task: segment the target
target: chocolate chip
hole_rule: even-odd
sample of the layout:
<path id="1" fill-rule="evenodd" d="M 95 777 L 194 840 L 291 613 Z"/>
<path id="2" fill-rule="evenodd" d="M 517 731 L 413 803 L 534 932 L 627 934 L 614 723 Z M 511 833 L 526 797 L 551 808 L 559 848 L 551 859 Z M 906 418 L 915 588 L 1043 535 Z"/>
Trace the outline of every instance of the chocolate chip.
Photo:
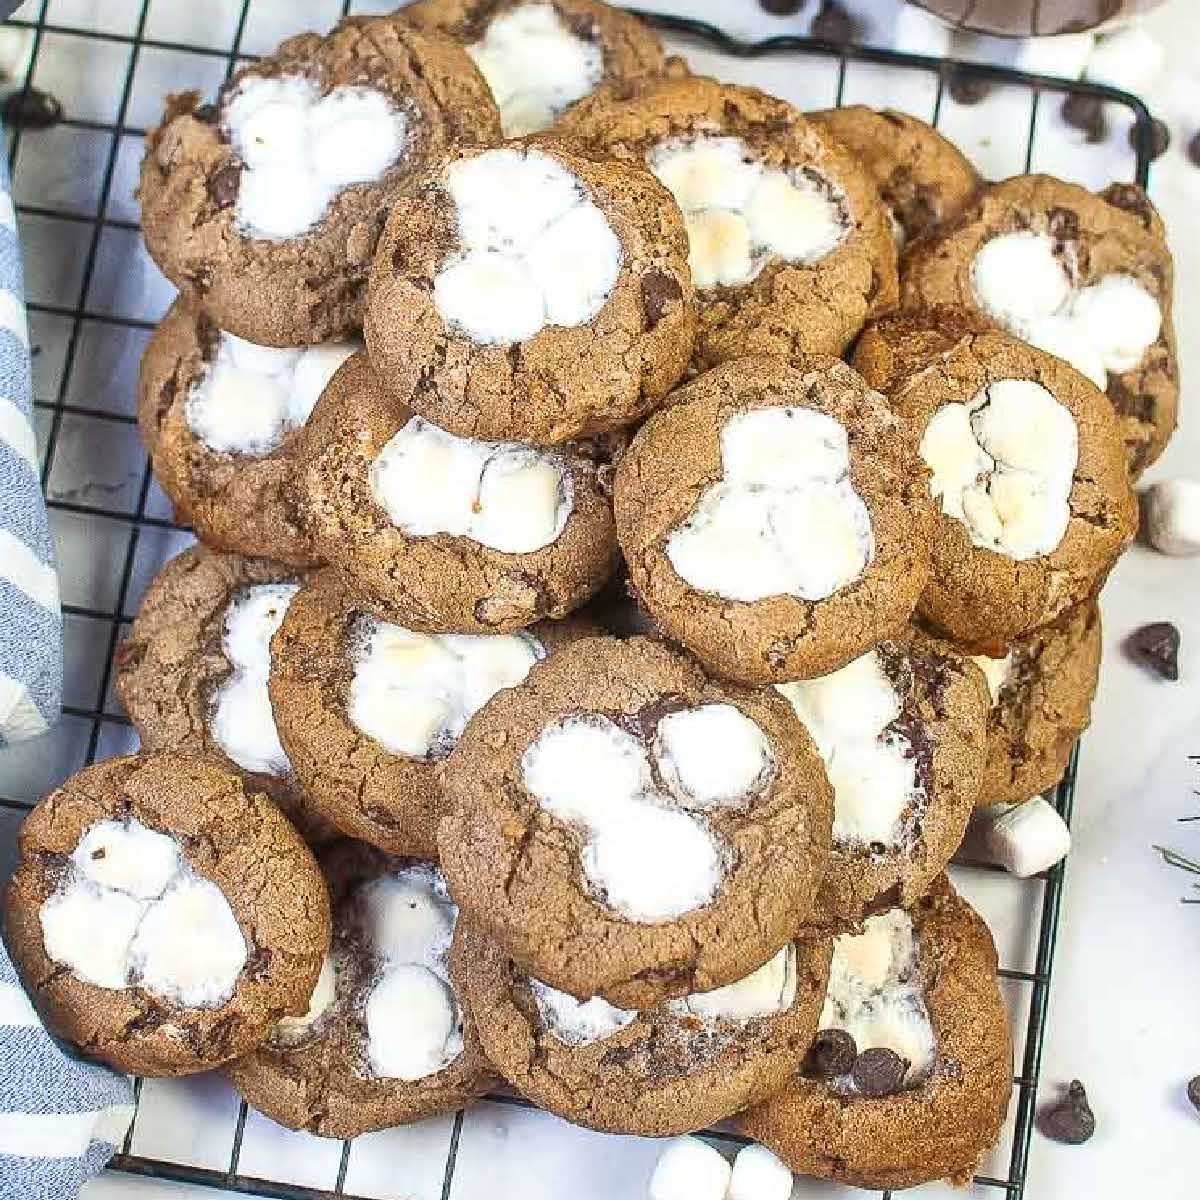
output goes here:
<path id="1" fill-rule="evenodd" d="M 825 1029 L 818 1032 L 804 1060 L 803 1069 L 805 1074 L 822 1078 L 835 1078 L 851 1071 L 857 1057 L 857 1047 L 852 1035 L 843 1029 Z"/>
<path id="2" fill-rule="evenodd" d="M 892 1094 L 901 1088 L 909 1063 L 890 1048 L 876 1047 L 862 1052 L 855 1060 L 852 1071 L 852 1078 L 859 1092 L 869 1097 L 880 1097 Z"/>
<path id="3" fill-rule="evenodd" d="M 843 44 L 856 40 L 857 28 L 854 19 L 836 0 L 824 0 L 820 11 L 811 23 L 810 32 L 812 37 L 832 43 Z"/>
<path id="4" fill-rule="evenodd" d="M 1044 1107 L 1038 1115 L 1037 1124 L 1044 1136 L 1064 1144 L 1080 1144 L 1089 1140 L 1095 1131 L 1095 1117 L 1090 1107 L 1084 1085 L 1078 1080 L 1073 1080 L 1059 1100 Z"/>
<path id="5" fill-rule="evenodd" d="M 763 10 L 771 15 L 782 16 L 793 15 L 803 8 L 806 0 L 759 0 L 760 5 Z"/>
<path id="6" fill-rule="evenodd" d="M 1200 132 L 1197 132 L 1189 141 L 1187 149 L 1187 153 L 1190 160 L 1196 166 L 1200 167 Z"/>
<path id="7" fill-rule="evenodd" d="M 1061 114 L 1066 123 L 1085 133 L 1087 142 L 1095 144 L 1104 140 L 1107 130 L 1103 104 L 1097 96 L 1075 93 L 1066 97 L 1061 107 Z"/>
<path id="8" fill-rule="evenodd" d="M 100 860 L 106 857 L 106 851 L 102 846 L 92 851 L 91 856 L 92 860 Z"/>
<path id="9" fill-rule="evenodd" d="M 216 106 L 210 103 L 205 103 L 194 109 L 192 113 L 193 118 L 200 122 L 208 124 L 213 122 L 216 117 Z"/>
<path id="10" fill-rule="evenodd" d="M 1136 215 L 1148 230 L 1152 223 L 1153 213 L 1147 197 L 1142 188 L 1136 184 L 1112 183 L 1100 193 L 1101 198 L 1108 204 Z"/>
<path id="11" fill-rule="evenodd" d="M 4 124 L 20 129 L 42 130 L 56 125 L 63 119 L 64 113 L 60 101 L 49 93 L 33 87 L 28 87 L 9 95 L 0 111 Z"/>
<path id="12" fill-rule="evenodd" d="M 662 319 L 669 308 L 681 298 L 682 290 L 676 279 L 660 271 L 652 271 L 642 278 L 641 289 L 646 329 L 653 330 Z"/>
<path id="13" fill-rule="evenodd" d="M 213 176 L 209 182 L 208 187 L 209 194 L 214 204 L 220 209 L 226 208 L 233 204 L 237 197 L 240 186 L 240 179 L 241 169 L 238 165 L 230 163 L 219 169 Z"/>
<path id="14" fill-rule="evenodd" d="M 1186 1092 L 1188 1099 L 1195 1109 L 1200 1113 L 1200 1075 L 1196 1075 L 1188 1082 Z"/>
<path id="15" fill-rule="evenodd" d="M 959 105 L 972 106 L 980 103 L 992 92 L 992 84 L 982 76 L 966 71 L 960 70 L 954 72 L 950 77 L 948 85 L 949 94 Z"/>
<path id="16" fill-rule="evenodd" d="M 1180 634 L 1178 628 L 1170 622 L 1154 622 L 1137 629 L 1126 639 L 1125 646 L 1130 657 L 1147 667 L 1165 680 L 1174 681 L 1179 679 L 1178 656 L 1180 645 Z"/>
<path id="17" fill-rule="evenodd" d="M 1171 138 L 1169 128 L 1165 122 L 1158 118 L 1152 118 L 1149 155 L 1152 162 L 1162 156 L 1170 146 Z M 1139 150 L 1140 138 L 1140 127 L 1136 122 L 1129 130 L 1129 144 L 1135 152 Z"/>

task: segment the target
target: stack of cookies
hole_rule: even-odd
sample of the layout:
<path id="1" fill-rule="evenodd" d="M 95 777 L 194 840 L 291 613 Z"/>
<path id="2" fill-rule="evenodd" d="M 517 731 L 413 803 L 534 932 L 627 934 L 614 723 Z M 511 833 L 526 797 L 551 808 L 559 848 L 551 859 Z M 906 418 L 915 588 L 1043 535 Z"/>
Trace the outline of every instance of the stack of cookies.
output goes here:
<path id="1" fill-rule="evenodd" d="M 147 246 L 181 294 L 150 342 L 141 371 L 140 422 L 158 480 L 202 541 L 163 568 L 118 656 L 116 684 L 145 752 L 86 769 L 29 818 L 5 916 L 14 955 L 49 1022 L 88 1053 L 142 1073 L 184 1073 L 222 1064 L 248 1101 L 283 1124 L 341 1138 L 459 1107 L 501 1082 L 566 1119 L 609 1132 L 673 1135 L 728 1118 L 799 1171 L 883 1189 L 969 1175 L 1000 1132 L 1011 1094 L 1011 1047 L 990 934 L 944 876 L 977 807 L 1018 805 L 1057 783 L 1087 718 L 1100 658 L 1096 595 L 1137 525 L 1131 479 L 1160 453 L 1176 419 L 1170 259 L 1157 215 L 1135 187 L 1094 194 L 1044 176 L 986 185 L 952 145 L 915 118 L 860 109 L 806 115 L 760 91 L 694 76 L 630 16 L 592 0 L 422 0 L 392 17 L 348 19 L 324 38 L 306 33 L 235 75 L 213 104 L 179 95 L 148 139 L 140 189 Z"/>

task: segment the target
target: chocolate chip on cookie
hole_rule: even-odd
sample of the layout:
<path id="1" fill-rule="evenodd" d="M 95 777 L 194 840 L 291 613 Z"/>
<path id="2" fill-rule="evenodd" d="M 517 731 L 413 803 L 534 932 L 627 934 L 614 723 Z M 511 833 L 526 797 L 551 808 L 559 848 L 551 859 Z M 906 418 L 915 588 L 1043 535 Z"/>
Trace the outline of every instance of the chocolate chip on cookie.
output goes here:
<path id="1" fill-rule="evenodd" d="M 462 437 L 517 440 L 551 445 L 629 424 L 653 408 L 684 373 L 694 345 L 695 307 L 686 261 L 686 231 L 667 190 L 642 166 L 579 154 L 579 148 L 542 138 L 537 143 L 454 149 L 391 209 L 371 278 L 365 322 L 366 345 L 382 387 L 421 416 Z"/>
<path id="2" fill-rule="evenodd" d="M 587 638 L 572 642 L 533 668 L 521 684 L 497 694 L 474 716 L 447 765 L 445 785 L 456 804 L 439 828 L 439 853 L 455 898 L 473 922 L 533 977 L 584 999 L 598 994 L 620 1007 L 651 1008 L 664 999 L 723 986 L 747 975 L 778 951 L 808 918 L 827 858 L 831 817 L 830 791 L 818 756 L 786 702 L 775 694 L 718 687 L 688 658 L 648 639 Z"/>
<path id="3" fill-rule="evenodd" d="M 547 618 L 559 619 L 583 604 L 607 580 L 617 558 L 611 508 L 603 481 L 610 468 L 595 461 L 594 447 L 551 450 L 458 437 L 417 416 L 381 387 L 364 354 L 350 359 L 329 384 L 310 421 L 295 495 L 318 551 L 336 570 L 364 610 L 419 632 L 507 633 Z"/>
<path id="4" fill-rule="evenodd" d="M 955 642 L 1002 656 L 1010 643 L 1060 619 L 1074 606 L 1091 601 L 1137 527 L 1137 504 L 1129 479 L 1117 416 L 1096 386 L 1060 359 L 988 327 L 981 318 L 939 310 L 888 317 L 863 334 L 854 361 L 869 382 L 885 390 L 893 409 L 920 431 L 920 453 L 931 473 L 927 486 L 940 507 L 930 578 L 918 607 L 922 616 Z"/>
<path id="5" fill-rule="evenodd" d="M 305 1014 L 280 1021 L 259 1048 L 225 1068 L 233 1083 L 249 1103 L 282 1125 L 327 1137 L 350 1138 L 364 1132 L 406 1124 L 439 1113 L 455 1111 L 490 1087 L 494 1077 L 481 1049 L 463 989 L 454 982 L 452 964 L 458 950 L 457 911 L 434 864 L 393 856 L 362 843 L 340 840 L 319 855 L 333 904 L 333 941 Z"/>
<path id="6" fill-rule="evenodd" d="M 4 937 L 32 999 L 51 1030 L 121 1071 L 149 1075 L 180 1075 L 206 1070 L 254 1048 L 277 1021 L 303 1014 L 330 940 L 329 902 L 317 865 L 296 832 L 271 801 L 213 759 L 166 753 L 115 758 L 81 771 L 48 796 L 28 815 L 20 833 L 20 860 L 4 897 Z"/>
<path id="7" fill-rule="evenodd" d="M 805 1056 L 802 1066 L 803 1072 L 807 1075 L 829 1079 L 848 1074 L 852 1069 L 858 1056 L 856 1045 L 853 1036 L 843 1028 L 829 1028 L 818 1032 Z"/>
<path id="8" fill-rule="evenodd" d="M 620 102 L 601 94 L 577 105 L 560 124 L 563 133 L 589 143 L 596 151 L 647 165 L 670 190 L 685 215 L 689 237 L 691 274 L 698 290 L 699 324 L 696 358 L 701 367 L 748 354 L 842 353 L 868 318 L 893 309 L 897 299 L 896 254 L 888 214 L 870 177 L 851 155 L 790 104 L 761 92 L 699 76 L 650 82 L 631 99 Z"/>
<path id="9" fill-rule="evenodd" d="M 308 32 L 285 41 L 274 54 L 238 71 L 208 112 L 195 92 L 169 98 L 162 123 L 148 134 L 139 190 L 145 239 L 150 254 L 187 299 L 203 307 L 220 327 L 258 343 L 285 347 L 346 339 L 360 327 L 367 275 L 388 205 L 424 167 L 455 141 L 488 140 L 499 134 L 499 119 L 486 83 L 462 49 L 443 37 L 414 30 L 402 17 L 346 18 L 325 38 Z"/>
<path id="10" fill-rule="evenodd" d="M 677 390 L 667 407 L 644 424 L 618 465 L 614 498 L 619 539 L 638 598 L 669 635 L 683 643 L 716 673 L 751 683 L 803 679 L 835 670 L 904 626 L 924 585 L 936 513 L 926 488 L 912 431 L 856 373 L 839 361 L 816 355 L 790 363 L 763 356 L 725 363 Z"/>

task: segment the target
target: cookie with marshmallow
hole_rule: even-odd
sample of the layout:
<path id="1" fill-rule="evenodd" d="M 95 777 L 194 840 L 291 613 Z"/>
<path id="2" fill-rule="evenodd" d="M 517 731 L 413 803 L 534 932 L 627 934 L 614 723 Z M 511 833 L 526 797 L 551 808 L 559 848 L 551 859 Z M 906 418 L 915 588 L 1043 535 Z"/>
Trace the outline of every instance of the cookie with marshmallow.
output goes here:
<path id="1" fill-rule="evenodd" d="M 820 922 L 845 923 L 894 905 L 908 907 L 928 890 L 960 846 L 984 776 L 990 698 L 982 671 L 948 645 L 912 629 L 885 641 L 839 670 L 818 678 L 774 685 L 797 713 L 822 755 L 835 798 L 831 857 L 818 904 Z"/>
<path id="2" fill-rule="evenodd" d="M 326 570 L 305 584 L 294 598 L 272 643 L 269 689 L 280 740 L 312 806 L 343 833 L 363 839 L 393 853 L 436 859 L 437 827 L 447 803 L 440 775 L 472 715 L 498 691 L 515 685 L 558 645 L 590 629 L 573 617 L 506 634 L 423 634 L 362 611 L 334 573 Z"/>
<path id="3" fill-rule="evenodd" d="M 319 553 L 332 565 L 365 610 L 419 632 L 510 633 L 547 618 L 560 619 L 582 605 L 603 584 L 613 570 L 616 550 L 608 488 L 610 469 L 597 454 L 597 446 L 548 448 L 458 436 L 427 421 L 383 389 L 363 354 L 347 362 L 326 391 L 311 419 L 296 493 Z"/>
<path id="4" fill-rule="evenodd" d="M 892 408 L 920 432 L 919 452 L 928 473 L 925 485 L 939 509 L 930 579 L 918 605 L 921 617 L 953 642 L 978 653 L 1003 656 L 1011 643 L 1063 618 L 1070 609 L 1094 597 L 1137 527 L 1137 504 L 1129 478 L 1118 415 L 1098 387 L 1065 361 L 992 328 L 975 313 L 948 314 L 945 308 L 890 316 L 864 332 L 853 360 L 868 381 L 886 391 Z"/>
<path id="5" fill-rule="evenodd" d="M 519 137 L 550 128 L 570 106 L 602 87 L 635 85 L 665 68 L 663 48 L 654 32 L 631 14 L 596 0 L 419 0 L 405 9 L 404 17 L 421 29 L 447 35 L 462 45 L 487 82 L 500 113 L 501 125 L 505 138 Z"/>
<path id="6" fill-rule="evenodd" d="M 688 232 L 689 262 L 700 308 L 695 361 L 701 368 L 748 354 L 842 354 L 867 320 L 895 308 L 897 297 L 896 250 L 888 212 L 866 170 L 847 151 L 790 104 L 757 90 L 697 76 L 650 80 L 633 95 L 599 93 L 568 112 L 557 128 L 603 154 L 645 165 L 667 186 L 683 213 Z"/>
<path id="7" fill-rule="evenodd" d="M 475 715 L 446 766 L 445 787 L 455 803 L 439 827 L 439 852 L 452 892 L 471 922 L 536 979 L 583 999 L 598 995 L 621 1008 L 652 1008 L 662 1000 L 728 985 L 755 970 L 787 943 L 810 914 L 828 854 L 831 818 L 830 790 L 819 757 L 789 706 L 777 695 L 716 685 L 687 657 L 647 638 L 574 640 L 533 668 L 521 684 L 498 693 Z"/>
<path id="8" fill-rule="evenodd" d="M 929 124 L 909 114 L 890 109 L 876 110 L 864 105 L 848 105 L 844 107 L 808 113 L 808 118 L 848 150 L 872 177 L 893 219 L 893 231 L 900 249 L 945 222 L 955 219 L 981 187 L 981 176 L 958 147 Z"/>
<path id="9" fill-rule="evenodd" d="M 464 928 L 461 961 L 465 989 L 487 1057 L 518 1092 L 541 1107 L 575 1123 L 607 1132 L 664 1136 L 702 1129 L 776 1092 L 798 1068 L 816 1031 L 827 982 L 832 938 L 814 933 L 787 944 L 758 969 L 725 987 L 666 1000 L 648 1012 L 620 1008 L 598 996 L 580 1000 L 520 971 L 488 938 Z"/>
<path id="10" fill-rule="evenodd" d="M 326 37 L 306 32 L 284 42 L 272 55 L 238 70 L 210 104 L 193 91 L 169 98 L 161 123 L 148 134 L 139 190 L 144 238 L 150 254 L 188 301 L 207 310 L 219 327 L 261 345 L 296 346 L 347 340 L 360 328 L 367 277 L 388 204 L 454 141 L 487 141 L 499 136 L 499 119 L 488 86 L 465 52 L 445 37 L 413 29 L 401 16 L 346 18 Z"/>
<path id="11" fill-rule="evenodd" d="M 247 1102 L 283 1126 L 333 1138 L 346 1138 L 459 1110 L 496 1081 L 479 1043 L 469 1001 L 450 968 L 458 952 L 457 910 L 434 863 L 393 856 L 361 842 L 343 840 L 326 847 L 319 855 L 332 903 L 332 944 L 304 1014 L 279 1021 L 257 1049 L 227 1066 L 226 1073 Z"/>
<path id="12" fill-rule="evenodd" d="M 298 566 L 314 566 L 317 557 L 290 493 L 297 449 L 308 418 L 334 373 L 362 344 L 356 339 L 338 343 L 287 348 L 261 346 L 218 329 L 209 318 L 179 298 L 154 332 L 143 355 L 138 386 L 138 422 L 157 480 L 174 504 L 176 520 L 191 523 L 199 538 L 216 549 L 264 557 Z"/>
<path id="13" fill-rule="evenodd" d="M 860 928 L 836 937 L 820 1031 L 804 1066 L 776 1096 L 734 1118 L 737 1130 L 771 1148 L 796 1172 L 870 1189 L 900 1189 L 943 1178 L 966 1187 L 984 1154 L 997 1142 L 1012 1095 L 1012 1046 L 1005 1005 L 998 986 L 996 953 L 988 927 L 942 876 L 930 893 L 909 910 L 895 908 L 869 918 Z"/>
<path id="14" fill-rule="evenodd" d="M 209 755 L 242 776 L 250 787 L 268 793 L 311 842 L 327 840 L 335 830 L 310 802 L 280 742 L 268 691 L 271 640 L 301 584 L 303 575 L 286 565 L 229 554 L 218 554 L 197 546 L 183 551 L 162 568 L 148 589 L 130 631 L 115 657 L 115 691 L 147 750 Z"/>
<path id="15" fill-rule="evenodd" d="M 384 389 L 419 415 L 462 437 L 521 441 L 550 446 L 633 423 L 656 405 L 686 370 L 694 343 L 695 311 L 684 224 L 668 192 L 643 166 L 585 155 L 570 143 L 541 139 L 489 147 L 460 147 L 447 154 L 391 209 L 371 275 L 364 329 L 369 354 Z"/>
<path id="16" fill-rule="evenodd" d="M 1128 187 L 1112 187 L 1097 195 L 1049 176 L 1020 176 L 985 188 L 957 220 L 907 254 L 902 269 L 902 303 L 907 309 L 942 305 L 967 309 L 1030 344 L 1067 361 L 1107 394 L 1118 416 L 1131 472 L 1135 477 L 1159 457 L 1175 427 L 1180 393 L 1173 321 L 1173 262 L 1160 222 L 1142 192 Z"/>
<path id="17" fill-rule="evenodd" d="M 119 757 L 85 768 L 41 801 L 27 817 L 20 832 L 20 858 L 4 897 L 4 938 L 31 998 L 49 1028 L 88 1055 L 138 1075 L 182 1075 L 207 1070 L 252 1050 L 278 1021 L 303 1015 L 330 943 L 330 904 L 317 864 L 297 833 L 269 799 L 212 758 L 163 753 Z"/>
<path id="18" fill-rule="evenodd" d="M 755 684 L 805 679 L 836 670 L 905 626 L 925 585 L 936 515 L 925 485 L 913 430 L 845 363 L 822 356 L 801 357 L 794 364 L 760 355 L 725 363 L 678 389 L 665 409 L 647 421 L 618 465 L 614 497 L 618 536 L 638 598 L 662 628 L 719 675 Z"/>

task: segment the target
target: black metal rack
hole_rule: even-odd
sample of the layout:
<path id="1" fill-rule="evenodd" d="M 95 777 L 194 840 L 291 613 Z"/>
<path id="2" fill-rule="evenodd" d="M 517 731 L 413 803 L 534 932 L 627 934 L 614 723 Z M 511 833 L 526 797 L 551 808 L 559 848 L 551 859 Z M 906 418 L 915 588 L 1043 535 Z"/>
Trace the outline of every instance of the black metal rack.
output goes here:
<path id="1" fill-rule="evenodd" d="M 134 425 L 134 417 L 68 401 L 85 321 L 148 331 L 153 323 L 92 310 L 87 303 L 103 232 L 110 228 L 137 230 L 136 224 L 109 214 L 121 136 L 146 132 L 127 122 L 139 53 L 146 49 L 184 52 L 223 61 L 226 80 L 246 57 L 242 45 L 253 0 L 242 0 L 231 39 L 223 49 L 146 37 L 150 0 L 142 0 L 132 34 L 63 27 L 47 19 L 51 0 L 40 0 L 36 19 L 11 22 L 34 31 L 29 76 L 33 74 L 47 32 L 127 45 L 129 53 L 125 77 L 112 80 L 120 98 L 111 123 L 67 117 L 64 124 L 105 134 L 109 140 L 97 210 L 91 215 L 39 204 L 18 204 L 18 213 L 82 224 L 89 229 L 76 302 L 71 305 L 30 303 L 29 310 L 68 321 L 60 378 L 54 397 L 38 397 L 35 406 L 49 416 L 42 473 L 44 485 L 53 469 L 65 417 Z M 1024 169 L 1031 165 L 1040 106 L 1045 96 L 1088 95 L 1125 108 L 1132 116 L 1137 183 L 1147 184 L 1154 134 L 1152 118 L 1143 103 L 1133 96 L 1090 83 L 1061 80 L 995 66 L 954 62 L 866 47 L 838 45 L 790 35 L 747 43 L 699 20 L 645 13 L 644 18 L 663 32 L 743 60 L 785 55 L 837 62 L 837 104 L 842 104 L 848 63 L 865 62 L 922 72 L 937 79 L 933 123 L 942 115 L 942 97 L 957 73 L 996 84 L 1026 87 L 1032 94 Z M 1029 989 L 1023 1056 L 1015 1080 L 1015 1132 L 1006 1176 L 976 1176 L 976 1186 L 1011 1200 L 1024 1198 L 1063 884 L 1062 863 L 1045 875 L 1023 885 L 1041 891 L 1037 946 L 1033 971 L 1002 970 L 1001 975 Z M 106 639 L 104 664 L 93 704 L 66 706 L 66 714 L 89 724 L 84 762 L 95 761 L 104 727 L 129 723 L 108 704 L 112 658 L 125 625 L 131 619 L 130 596 L 139 539 L 145 531 L 183 528 L 147 512 L 152 476 L 145 461 L 132 511 L 66 499 L 50 499 L 51 509 L 123 528 L 126 532 L 116 595 L 110 607 L 64 605 L 64 614 L 97 622 Z M 330 1192 L 241 1174 L 239 1163 L 248 1108 L 240 1104 L 227 1170 L 209 1170 L 130 1154 L 133 1128 L 113 1166 L 129 1173 L 290 1200 L 336 1197 L 361 1200 L 344 1189 L 351 1145 L 344 1142 L 335 1187 Z M 15 180 L 25 155 L 36 154 L 36 134 L 15 130 L 8 145 Z M 1069 824 L 1074 799 L 1076 756 L 1054 797 L 1059 811 Z M 463 1113 L 454 1119 L 442 1188 L 443 1200 L 450 1197 Z M 28 800 L 0 797 L 0 807 L 27 809 Z M 742 1140 L 716 1129 L 708 1134 L 717 1144 Z M 500 1094 L 489 1098 L 498 1103 L 528 1105 L 516 1096 Z M 352 0 L 343 0 L 342 12 L 350 10 Z"/>

